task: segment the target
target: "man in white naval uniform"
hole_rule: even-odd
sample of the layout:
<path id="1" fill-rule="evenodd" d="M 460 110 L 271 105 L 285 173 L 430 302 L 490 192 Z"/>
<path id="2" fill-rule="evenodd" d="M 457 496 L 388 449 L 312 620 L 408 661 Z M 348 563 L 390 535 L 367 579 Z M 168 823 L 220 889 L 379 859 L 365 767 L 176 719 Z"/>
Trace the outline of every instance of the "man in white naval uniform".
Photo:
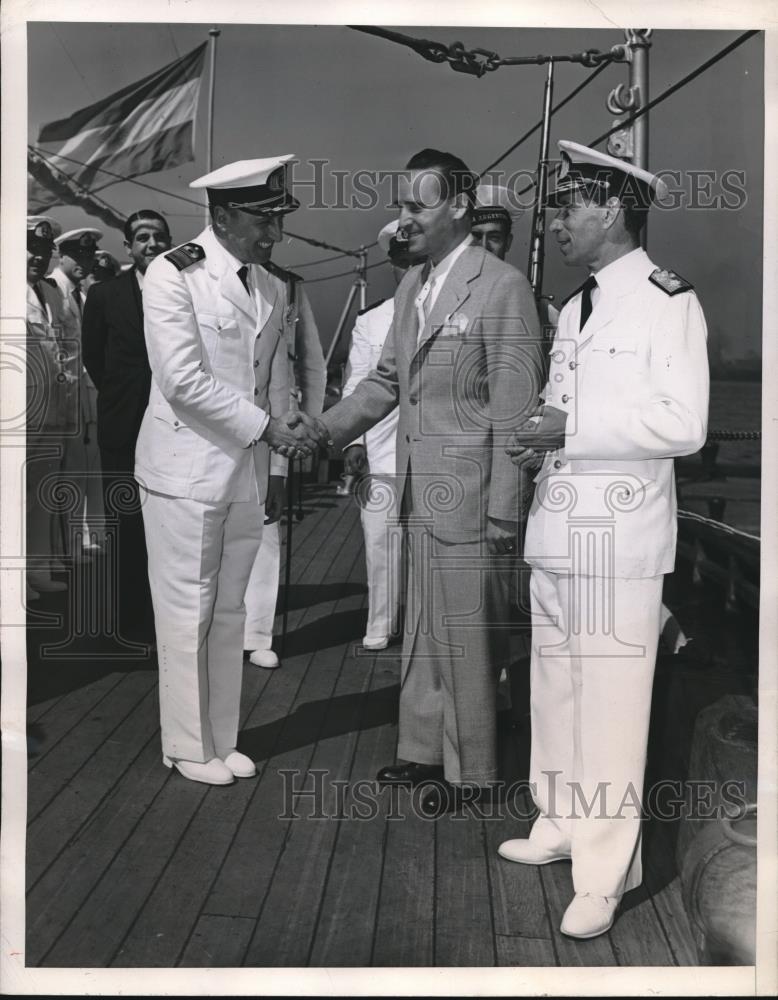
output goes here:
<path id="1" fill-rule="evenodd" d="M 641 883 L 640 812 L 664 574 L 675 569 L 676 507 L 673 458 L 697 452 L 706 439 L 709 383 L 704 315 L 690 284 L 672 272 L 657 268 L 638 244 L 650 201 L 663 195 L 663 182 L 647 171 L 575 143 L 561 141 L 562 167 L 551 205 L 559 210 L 551 225 L 566 264 L 586 266 L 591 276 L 562 310 L 553 347 L 544 408 L 517 430 L 509 451 L 517 465 L 539 469 L 523 554 L 532 567 L 531 782 L 539 814 L 528 839 L 507 841 L 498 849 L 503 857 L 529 865 L 571 859 L 575 897 L 565 912 L 560 931 L 576 938 L 590 938 L 610 929 L 621 895 Z"/>
<path id="2" fill-rule="evenodd" d="M 26 526 L 28 563 L 27 578 L 27 600 L 37 599 L 41 592 L 60 592 L 67 589 L 64 582 L 52 579 L 52 570 L 57 568 L 55 554 L 58 550 L 59 523 L 46 499 L 45 481 L 59 472 L 71 389 L 66 371 L 60 360 L 63 321 L 59 291 L 44 277 L 54 249 L 54 230 L 49 217 L 33 216 L 27 218 L 27 301 L 26 314 L 27 352 L 27 399 Z"/>
<path id="3" fill-rule="evenodd" d="M 217 785 L 256 775 L 254 763 L 236 749 L 243 661 L 244 596 L 266 513 L 272 521 L 280 514 L 285 463 L 280 456 L 269 457 L 268 447 L 294 455 L 298 449 L 289 408 L 288 366 L 283 334 L 283 298 L 262 267 L 282 233 L 282 215 L 299 206 L 284 185 L 286 156 L 228 164 L 189 185 L 207 190 L 212 223 L 195 241 L 156 258 L 147 268 L 143 290 L 144 323 L 152 380 L 149 402 L 137 440 L 135 475 L 141 487 L 158 652 L 163 760 L 189 779 Z"/>
<path id="4" fill-rule="evenodd" d="M 71 394 L 76 424 L 74 431 L 65 437 L 62 467 L 63 476 L 74 483 L 79 499 L 78 517 L 82 532 L 82 549 L 86 552 L 100 552 L 102 538 L 101 523 L 104 513 L 100 459 L 97 437 L 97 391 L 83 364 L 82 349 L 82 320 L 87 287 L 84 283 L 93 269 L 98 243 L 103 234 L 99 229 L 85 227 L 62 233 L 55 241 L 60 260 L 49 276 L 60 292 L 64 327 L 63 336 L 65 351 L 68 355 L 67 365 L 72 377 Z"/>
<path id="5" fill-rule="evenodd" d="M 369 601 L 367 625 L 362 645 L 368 650 L 386 649 L 390 637 L 398 632 L 401 585 L 401 555 L 402 533 L 399 524 L 391 525 L 398 515 L 395 491 L 396 465 L 396 444 L 399 410 L 395 409 L 344 450 L 344 471 L 358 476 L 370 473 L 357 489 L 364 537 Z M 343 398 L 349 396 L 364 377 L 377 366 L 394 316 L 394 299 L 390 298 L 373 304 L 358 314 L 353 331 L 348 361 L 348 377 L 343 389 Z M 379 231 L 378 244 L 391 261 L 397 285 L 413 261 L 407 250 L 407 241 L 397 238 L 398 222 L 394 220 Z"/>
<path id="6" fill-rule="evenodd" d="M 316 418 L 322 413 L 326 381 L 326 370 L 318 330 L 311 306 L 299 276 L 268 261 L 264 266 L 272 280 L 276 281 L 286 303 L 283 311 L 286 348 L 289 361 L 290 406 Z M 281 665 L 278 656 L 272 648 L 273 630 L 279 587 L 281 536 L 279 521 L 265 526 L 246 592 L 246 614 L 244 649 L 249 651 L 249 661 L 257 666 L 272 670 Z"/>

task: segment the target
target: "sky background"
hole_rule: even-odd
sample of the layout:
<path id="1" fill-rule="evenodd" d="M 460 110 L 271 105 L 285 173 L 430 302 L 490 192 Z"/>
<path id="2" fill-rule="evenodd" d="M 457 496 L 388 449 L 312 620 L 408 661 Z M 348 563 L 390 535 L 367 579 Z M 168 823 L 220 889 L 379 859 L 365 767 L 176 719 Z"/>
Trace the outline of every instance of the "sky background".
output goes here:
<path id="1" fill-rule="evenodd" d="M 300 160 L 297 177 L 312 178 L 309 160 L 326 159 L 324 201 L 336 199 L 331 171 L 401 169 L 412 154 L 426 145 L 451 150 L 479 173 L 540 118 L 546 69 L 540 66 L 504 67 L 479 79 L 427 61 L 404 47 L 339 26 L 226 25 L 217 46 L 214 133 L 214 167 L 239 159 L 294 152 Z M 708 317 L 711 361 L 757 361 L 761 355 L 763 184 L 763 41 L 757 35 L 658 107 L 650 116 L 650 168 L 657 170 L 744 172 L 747 198 L 737 210 L 707 208 L 654 212 L 649 230 L 649 252 L 658 265 L 676 270 L 694 284 Z M 65 117 L 158 69 L 206 40 L 209 25 L 45 23 L 28 24 L 28 139 L 35 144 L 41 124 Z M 493 50 L 501 55 L 568 54 L 591 48 L 606 50 L 624 40 L 622 30 L 416 27 L 394 29 L 410 35 Z M 296 190 L 304 207 L 286 219 L 291 231 L 352 249 L 375 240 L 378 230 L 393 217 L 385 183 L 380 205 L 370 210 L 313 208 L 311 188 Z M 655 31 L 650 52 L 650 97 L 656 96 L 736 38 L 739 31 Z M 588 143 L 614 123 L 604 103 L 611 89 L 629 78 L 626 64 L 613 64 L 552 120 L 552 151 L 560 137 Z M 99 196 L 125 215 L 139 208 L 154 208 L 168 216 L 176 243 L 194 239 L 203 227 L 203 212 L 195 205 L 124 182 L 106 187 Z M 343 259 L 302 268 L 325 346 L 331 337 L 353 278 L 316 281 L 349 269 L 349 260 Z M 187 184 L 205 172 L 206 76 L 201 94 L 193 162 L 138 179 L 170 193 L 198 200 Z M 563 300 L 586 276 L 578 269 L 564 268 L 552 237 L 547 239 L 544 290 Z M 275 251 L 274 260 L 293 269 L 332 255 L 295 240 L 286 240 Z M 584 67 L 563 63 L 556 66 L 554 99 L 557 103 L 592 72 Z M 535 170 L 539 139 L 535 134 L 500 165 L 506 172 Z M 517 221 L 509 261 L 526 274 L 531 211 Z M 369 271 L 368 303 L 391 293 L 393 287 L 388 266 Z M 48 213 L 66 228 L 104 224 L 77 209 L 55 208 Z M 125 261 L 121 233 L 108 229 L 101 245 Z M 370 263 L 381 260 L 379 249 L 370 250 Z M 712 193 L 723 193 L 719 180 L 713 180 Z"/>

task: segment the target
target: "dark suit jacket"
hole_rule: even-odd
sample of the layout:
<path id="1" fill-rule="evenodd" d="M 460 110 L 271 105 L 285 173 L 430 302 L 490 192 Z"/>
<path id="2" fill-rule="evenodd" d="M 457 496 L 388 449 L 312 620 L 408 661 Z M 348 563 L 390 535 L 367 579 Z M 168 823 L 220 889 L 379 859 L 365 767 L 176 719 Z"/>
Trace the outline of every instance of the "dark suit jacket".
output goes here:
<path id="1" fill-rule="evenodd" d="M 100 447 L 111 449 L 134 448 L 143 415 L 148 403 L 151 380 L 151 374 L 144 336 L 142 301 L 134 269 L 112 280 L 93 285 L 89 290 L 84 308 L 82 328 L 82 350 L 83 362 L 98 391 L 97 409 L 98 441 Z"/>
<path id="2" fill-rule="evenodd" d="M 526 504 L 517 471 L 504 451 L 512 432 L 533 410 L 545 380 L 542 344 L 534 299 L 527 279 L 514 268 L 480 248 L 471 245 L 454 263 L 420 335 L 415 300 L 423 284 L 422 265 L 410 268 L 396 291 L 394 317 L 377 368 L 361 381 L 350 396 L 326 412 L 323 419 L 336 445 L 347 444 L 400 405 L 397 450 L 398 493 L 403 496 L 410 470 L 410 497 L 415 515 L 432 520 L 432 533 L 446 542 L 476 541 L 484 535 L 487 517 L 515 521 Z"/>

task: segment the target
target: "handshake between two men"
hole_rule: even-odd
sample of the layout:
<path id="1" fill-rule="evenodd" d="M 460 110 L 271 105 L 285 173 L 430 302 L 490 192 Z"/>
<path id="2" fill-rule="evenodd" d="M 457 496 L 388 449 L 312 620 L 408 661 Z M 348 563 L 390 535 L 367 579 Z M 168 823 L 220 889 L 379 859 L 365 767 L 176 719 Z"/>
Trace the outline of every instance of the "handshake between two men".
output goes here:
<path id="1" fill-rule="evenodd" d="M 514 464 L 524 469 L 532 469 L 540 466 L 546 453 L 563 447 L 567 414 L 563 411 L 548 405 L 540 407 L 519 427 L 514 431 L 512 439 L 506 450 Z M 261 439 L 266 441 L 272 450 L 288 458 L 298 458 L 313 454 L 319 447 L 333 445 L 328 429 L 322 421 L 299 411 L 290 411 L 279 418 L 270 418 Z"/>
<path id="2" fill-rule="evenodd" d="M 310 455 L 317 451 L 320 446 L 332 445 L 326 426 L 319 420 L 299 411 L 290 411 L 278 418 L 271 417 L 261 437 L 273 451 L 287 458 L 298 458 Z"/>

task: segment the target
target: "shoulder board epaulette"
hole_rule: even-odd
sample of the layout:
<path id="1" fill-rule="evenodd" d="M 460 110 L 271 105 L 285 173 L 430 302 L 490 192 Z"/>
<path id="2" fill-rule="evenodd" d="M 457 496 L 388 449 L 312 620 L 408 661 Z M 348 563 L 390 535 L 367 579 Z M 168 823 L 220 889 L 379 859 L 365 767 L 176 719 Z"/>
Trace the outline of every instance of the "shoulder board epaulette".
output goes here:
<path id="1" fill-rule="evenodd" d="M 650 281 L 670 296 L 693 289 L 693 285 L 674 271 L 658 268 L 649 275 Z"/>
<path id="2" fill-rule="evenodd" d="M 303 281 L 304 279 L 299 275 L 289 270 L 283 268 L 271 261 L 268 261 L 263 265 L 267 271 L 286 283 L 290 281 Z"/>
<path id="3" fill-rule="evenodd" d="M 570 301 L 583 290 L 584 286 L 587 282 L 584 282 L 580 285 L 563 300 L 561 304 L 562 307 Z"/>
<path id="4" fill-rule="evenodd" d="M 170 260 L 173 265 L 180 271 L 199 261 L 205 259 L 205 252 L 201 246 L 195 243 L 188 243 L 174 249 L 165 255 L 166 259 Z"/>
<path id="5" fill-rule="evenodd" d="M 356 314 L 360 316 L 365 314 L 383 304 L 386 300 L 386 298 L 382 298 L 372 303 L 361 310 Z"/>
<path id="6" fill-rule="evenodd" d="M 43 281 L 52 287 L 56 289 L 58 287 L 56 282 L 53 278 L 47 277 L 43 277 Z"/>

